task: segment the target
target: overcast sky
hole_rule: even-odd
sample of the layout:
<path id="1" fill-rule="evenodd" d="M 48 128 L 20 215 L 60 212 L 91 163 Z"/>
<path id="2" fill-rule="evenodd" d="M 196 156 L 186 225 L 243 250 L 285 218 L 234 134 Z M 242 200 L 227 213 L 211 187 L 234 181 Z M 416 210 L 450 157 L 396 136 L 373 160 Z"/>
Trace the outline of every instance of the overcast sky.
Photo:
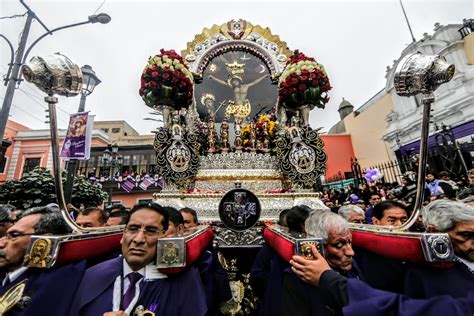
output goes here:
<path id="1" fill-rule="evenodd" d="M 149 56 L 155 55 L 161 48 L 174 49 L 179 52 L 206 27 L 240 18 L 270 29 L 293 50 L 297 49 L 314 58 L 325 66 L 333 88 L 330 92 L 331 99 L 325 110 L 315 109 L 311 115 L 311 126 L 324 127 L 326 131 L 339 120 L 337 108 L 343 97 L 358 108 L 384 87 L 386 67 L 392 64 L 412 40 L 398 0 L 372 1 L 321 1 L 291 2 L 226 1 L 212 2 L 190 1 L 132 1 L 102 0 L 74 1 L 24 0 L 49 29 L 86 20 L 89 15 L 101 12 L 108 13 L 113 19 L 108 25 L 90 24 L 60 31 L 45 38 L 37 44 L 28 57 L 45 56 L 59 51 L 81 66 L 85 64 L 91 65 L 102 82 L 87 99 L 86 109 L 96 115 L 96 120 L 126 120 L 143 135 L 157 127 L 157 122 L 143 121 L 143 117 L 152 117 L 138 94 L 140 76 Z M 416 39 L 421 39 L 424 32 L 432 34 L 434 23 L 449 24 L 461 24 L 463 19 L 474 17 L 474 0 L 417 1 L 405 0 L 404 5 Z M 46 128 L 44 94 L 31 84 L 24 81 L 16 91 L 10 115 L 12 119 L 33 128 Z M 16 49 L 26 17 L 0 19 L 0 33 L 8 37 Z M 58 114 L 60 127 L 66 127 L 69 113 L 77 111 L 80 96 L 72 98 L 60 97 Z M 25 8 L 16 0 L 0 0 L 0 17 L 6 17 L 25 13 Z M 0 38 L 0 73 L 5 76 L 10 58 L 8 45 Z M 45 32 L 39 22 L 34 22 L 30 30 L 29 43 Z M 0 92 L 1 102 L 5 93 L 5 87 L 1 85 Z"/>

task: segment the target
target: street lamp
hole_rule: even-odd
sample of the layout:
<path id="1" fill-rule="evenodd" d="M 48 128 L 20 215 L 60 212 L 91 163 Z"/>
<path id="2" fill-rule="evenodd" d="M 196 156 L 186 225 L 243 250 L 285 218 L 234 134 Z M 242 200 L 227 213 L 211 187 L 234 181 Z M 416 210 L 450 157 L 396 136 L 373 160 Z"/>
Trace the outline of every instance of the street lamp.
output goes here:
<path id="1" fill-rule="evenodd" d="M 110 183 L 108 195 L 108 205 L 112 205 L 112 192 L 113 184 L 112 179 L 115 168 L 118 167 L 120 171 L 123 164 L 123 156 L 118 154 L 119 146 L 115 143 L 110 146 L 110 151 L 109 148 L 104 150 L 101 158 L 102 162 L 102 166 L 105 168 L 109 168 L 109 179 Z"/>
<path id="2" fill-rule="evenodd" d="M 83 83 L 81 93 L 80 106 L 79 104 L 78 112 L 84 112 L 85 110 L 85 104 L 87 96 L 89 96 L 94 91 L 95 87 L 101 83 L 101 81 L 96 75 L 91 66 L 87 65 L 84 65 L 81 69 L 83 76 Z"/>
<path id="3" fill-rule="evenodd" d="M 101 81 L 96 75 L 91 66 L 85 64 L 81 69 L 83 77 L 83 81 L 82 83 L 80 103 L 78 108 L 78 112 L 84 112 L 85 110 L 86 98 L 94 91 L 95 87 L 101 83 Z M 70 159 L 67 166 L 67 177 L 65 187 L 65 197 L 66 203 L 70 203 L 72 198 L 72 189 L 74 180 L 77 170 L 77 159 Z"/>
<path id="4" fill-rule="evenodd" d="M 105 13 L 89 16 L 87 21 L 81 22 L 60 27 L 50 30 L 29 7 L 25 4 L 23 0 L 19 1 L 27 10 L 27 16 L 25 24 L 14 60 L 10 65 L 5 78 L 5 84 L 7 87 L 3 102 L 2 109 L 0 115 L 0 134 L 3 139 L 8 118 L 15 90 L 16 84 L 21 82 L 20 68 L 24 64 L 27 57 L 32 48 L 42 39 L 48 35 L 51 35 L 55 32 L 64 29 L 91 23 L 98 23 L 105 24 L 111 21 L 111 17 Z M 46 31 L 46 32 L 34 41 L 25 52 L 28 36 L 33 19 L 38 21 Z M 13 47 L 10 42 L 5 36 L 1 35 L 1 37 L 6 40 L 11 49 Z M 0 150 L 0 162 L 4 158 Z"/>

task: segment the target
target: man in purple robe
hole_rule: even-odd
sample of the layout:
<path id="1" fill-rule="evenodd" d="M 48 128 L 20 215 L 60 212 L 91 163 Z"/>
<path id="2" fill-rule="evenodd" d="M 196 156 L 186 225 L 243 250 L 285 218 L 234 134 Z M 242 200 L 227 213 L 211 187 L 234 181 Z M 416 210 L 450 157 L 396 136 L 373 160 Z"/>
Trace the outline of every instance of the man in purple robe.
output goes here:
<path id="1" fill-rule="evenodd" d="M 251 268 L 251 280 L 254 290 L 261 300 L 261 305 L 259 308 L 259 315 L 269 315 L 278 316 L 282 315 L 282 296 L 283 298 L 282 278 L 284 271 L 289 267 L 289 263 L 281 257 L 266 243 L 257 254 Z"/>
<path id="2" fill-rule="evenodd" d="M 285 270 L 289 267 L 289 263 L 283 259 L 266 243 L 257 254 L 251 268 L 251 281 L 256 293 L 260 298 L 261 302 L 259 309 L 259 315 L 269 315 L 278 316 L 282 315 L 283 293 L 283 278 Z M 280 219 L 279 224 L 284 224 L 288 229 L 290 233 L 299 236 L 305 232 L 305 222 L 312 210 L 312 209 L 305 205 L 297 205 L 289 209 L 283 210 L 280 215 Z"/>
<path id="3" fill-rule="evenodd" d="M 305 228 L 308 235 L 322 238 L 324 243 L 324 250 L 331 267 L 340 274 L 350 278 L 360 278 L 360 273 L 353 261 L 354 252 L 352 248 L 352 235 L 347 221 L 339 215 L 328 211 L 315 211 L 306 219 Z M 318 288 L 305 283 L 300 279 L 294 269 L 283 275 L 283 315 L 293 316 L 294 315 L 303 316 L 342 315 L 342 310 L 326 292 L 322 291 Z"/>
<path id="4" fill-rule="evenodd" d="M 193 267 L 189 267 L 181 273 L 173 275 L 165 275 L 159 272 L 153 263 L 156 256 L 156 244 L 158 239 L 164 237 L 169 224 L 169 214 L 163 207 L 154 203 L 144 203 L 133 206 L 121 241 L 123 257 L 116 258 L 97 265 L 87 270 L 76 294 L 70 315 L 92 316 L 101 315 L 131 315 L 143 313 L 157 316 L 178 315 L 205 315 L 207 309 L 205 293 L 197 269 Z"/>
<path id="5" fill-rule="evenodd" d="M 403 293 L 404 283 L 405 263 L 384 257 L 374 253 L 361 247 L 354 247 L 355 253 L 354 259 L 358 264 L 366 281 L 369 285 L 378 289 L 399 293 Z M 373 216 L 372 220 L 374 224 L 384 226 L 399 226 L 406 222 L 408 216 L 405 205 L 397 201 L 387 200 L 374 205 L 373 210 Z"/>
<path id="6" fill-rule="evenodd" d="M 467 291 L 474 291 L 474 208 L 465 204 L 448 200 L 437 200 L 430 203 L 423 211 L 423 220 L 425 227 L 428 232 L 438 232 L 447 233 L 450 238 L 454 249 L 455 257 L 455 263 L 453 267 L 445 269 L 437 269 L 425 267 L 412 267 L 407 270 L 405 280 L 405 289 L 404 294 L 416 298 L 426 298 L 438 295 L 449 295 L 455 297 L 464 297 Z"/>
<path id="7" fill-rule="evenodd" d="M 342 309 L 344 316 L 357 316 L 361 315 L 368 316 L 390 315 L 411 316 L 434 316 L 443 315 L 458 316 L 473 315 L 474 311 L 474 290 L 467 291 L 463 297 L 455 298 L 445 295 L 437 296 L 427 299 L 413 299 L 401 294 L 374 289 L 358 279 L 350 278 L 345 277 L 331 269 L 328 263 L 319 253 L 313 245 L 311 251 L 316 260 L 308 260 L 300 256 L 294 256 L 292 262 L 294 272 L 305 282 L 313 286 L 318 286 L 321 292 L 323 292 L 331 298 L 335 305 Z"/>
<path id="8" fill-rule="evenodd" d="M 6 316 L 19 315 L 23 316 L 44 315 L 67 315 L 75 293 L 85 270 L 85 261 L 73 264 L 56 267 L 50 269 L 30 268 L 23 266 L 24 259 L 32 235 L 44 235 L 48 234 L 59 235 L 71 233 L 60 212 L 44 207 L 36 207 L 23 212 L 19 220 L 7 230 L 6 236 L 0 239 L 0 267 L 8 272 L 0 284 L 0 297 L 5 299 L 4 294 L 23 282 L 25 286 L 22 296 L 19 302 L 13 306 L 7 312 L 2 314 Z M 6 300 L 3 300 L 3 309 Z"/>

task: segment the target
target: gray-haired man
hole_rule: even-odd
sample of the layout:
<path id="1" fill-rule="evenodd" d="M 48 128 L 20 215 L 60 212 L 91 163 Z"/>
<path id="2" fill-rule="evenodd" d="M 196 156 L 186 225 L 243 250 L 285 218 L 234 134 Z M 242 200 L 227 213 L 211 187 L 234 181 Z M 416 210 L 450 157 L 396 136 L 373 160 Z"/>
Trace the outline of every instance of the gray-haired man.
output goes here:
<path id="1" fill-rule="evenodd" d="M 354 252 L 352 248 L 352 235 L 347 221 L 340 216 L 331 212 L 312 212 L 306 220 L 305 224 L 305 228 L 308 235 L 322 238 L 324 243 L 324 251 L 328 262 L 332 269 L 345 276 L 351 278 L 355 277 L 359 278 L 360 273 L 353 261 Z M 283 315 L 328 315 L 341 313 L 334 310 L 337 308 L 327 294 L 319 290 L 319 288 L 311 286 L 302 281 L 306 281 L 308 271 L 302 263 L 304 259 L 300 256 L 296 256 L 290 261 L 293 273 L 285 273 L 283 277 Z"/>
<path id="2" fill-rule="evenodd" d="M 430 203 L 423 211 L 423 220 L 425 227 L 428 232 L 436 232 L 447 233 L 451 240 L 454 250 L 456 262 L 453 267 L 441 270 L 437 269 L 414 267 L 407 271 L 405 285 L 405 294 L 415 298 L 424 298 L 446 294 L 455 297 L 463 297 L 468 290 L 474 291 L 474 208 L 465 204 L 448 200 L 437 200 Z"/>
<path id="3" fill-rule="evenodd" d="M 350 205 L 344 205 L 339 208 L 338 213 L 341 216 L 349 222 L 352 223 L 357 223 L 361 224 L 365 223 L 365 214 L 364 210 L 359 207 L 358 206 L 349 204 Z"/>

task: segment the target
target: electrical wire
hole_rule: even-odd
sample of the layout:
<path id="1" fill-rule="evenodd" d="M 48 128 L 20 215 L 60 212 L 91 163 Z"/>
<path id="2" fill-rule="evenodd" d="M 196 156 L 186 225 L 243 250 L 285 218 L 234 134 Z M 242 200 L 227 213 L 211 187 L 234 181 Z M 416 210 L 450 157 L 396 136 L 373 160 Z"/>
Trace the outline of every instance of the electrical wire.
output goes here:
<path id="1" fill-rule="evenodd" d="M 12 106 L 17 109 L 33 118 L 34 119 L 44 124 L 46 124 L 45 121 L 43 121 L 39 118 L 31 114 L 31 113 L 17 105 L 12 103 Z M 5 99 L 2 97 L 0 97 L 0 99 Z"/>
<path id="2" fill-rule="evenodd" d="M 0 17 L 0 21 L 2 19 L 9 19 L 13 18 L 24 17 L 28 12 L 23 13 L 25 14 L 18 14 L 10 16 L 8 16 Z"/>
<path id="3" fill-rule="evenodd" d="M 33 88 L 34 87 L 30 85 L 26 85 L 23 87 L 28 87 L 28 89 L 32 92 L 28 92 L 33 96 L 39 99 L 39 100 L 43 100 L 42 96 L 36 94 L 37 92 L 37 90 Z M 56 106 L 57 110 L 61 111 L 62 112 L 69 117 L 70 115 L 71 114 L 61 108 L 58 103 Z M 23 89 L 22 92 L 26 93 Z M 40 103 L 43 105 L 45 104 Z M 21 90 L 20 87 L 19 89 Z"/>
<path id="4" fill-rule="evenodd" d="M 35 116 L 30 113 L 29 112 L 14 104 L 12 104 L 13 107 L 17 109 L 26 114 L 32 118 L 44 124 L 48 124 L 46 122 Z"/>
<path id="5" fill-rule="evenodd" d="M 43 104 L 36 99 L 30 94 L 21 88 L 18 89 L 22 92 L 32 100 L 43 108 L 47 110 L 48 108 Z M 58 115 L 58 119 L 64 123 L 64 124 L 68 125 L 68 121 L 62 117 Z M 70 115 L 66 113 L 67 112 L 64 112 L 68 115 Z M 58 106 L 57 109 L 59 109 Z"/>

